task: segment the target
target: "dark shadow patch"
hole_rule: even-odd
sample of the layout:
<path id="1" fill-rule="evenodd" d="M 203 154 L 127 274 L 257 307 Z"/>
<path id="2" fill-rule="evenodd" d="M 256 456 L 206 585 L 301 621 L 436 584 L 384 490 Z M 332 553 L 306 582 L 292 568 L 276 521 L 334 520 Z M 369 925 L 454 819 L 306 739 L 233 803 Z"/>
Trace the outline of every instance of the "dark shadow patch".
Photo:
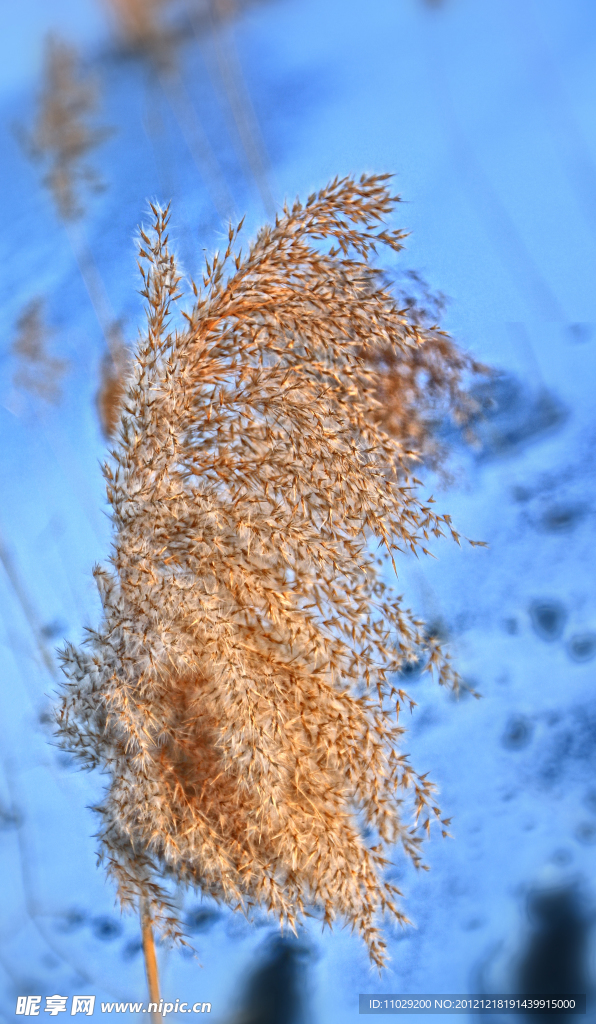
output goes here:
<path id="1" fill-rule="evenodd" d="M 188 932 L 192 934 L 208 931 L 221 917 L 221 912 L 213 908 L 203 907 L 199 906 L 189 911 L 185 919 L 185 927 Z"/>
<path id="2" fill-rule="evenodd" d="M 122 951 L 122 956 L 125 961 L 130 961 L 136 958 L 142 950 L 142 942 L 140 938 L 136 938 L 126 943 Z"/>
<path id="3" fill-rule="evenodd" d="M 573 861 L 573 853 L 567 848 L 563 847 L 555 850 L 551 858 L 552 863 L 560 867 L 566 867 Z"/>
<path id="4" fill-rule="evenodd" d="M 513 487 L 511 492 L 513 500 L 518 503 L 524 503 L 530 500 L 533 496 L 533 492 L 529 489 L 519 485 Z"/>
<path id="5" fill-rule="evenodd" d="M 576 781 L 583 779 L 588 783 L 592 782 L 596 768 L 596 705 L 583 705 L 574 708 L 555 726 L 550 744 L 544 753 L 539 752 L 536 776 L 541 783 L 549 787 L 561 782 L 571 773 Z"/>
<path id="6" fill-rule="evenodd" d="M 78 767 L 75 757 L 67 751 L 58 751 L 55 756 L 56 762 L 61 769 L 66 770 L 72 770 L 76 767 Z"/>
<path id="7" fill-rule="evenodd" d="M 537 526 L 542 532 L 551 533 L 571 533 L 587 515 L 587 507 L 580 505 L 569 505 L 559 504 L 552 506 L 545 511 L 538 521 Z"/>
<path id="8" fill-rule="evenodd" d="M 479 445 L 477 457 L 481 461 L 513 454 L 562 427 L 568 417 L 568 413 L 561 400 L 545 388 L 532 389 L 510 374 L 500 374 L 471 388 L 471 396 L 479 405 L 479 413 L 475 415 L 471 427 Z"/>
<path id="9" fill-rule="evenodd" d="M 450 631 L 448 625 L 443 619 L 437 618 L 426 623 L 424 630 L 424 634 L 427 640 L 436 639 L 443 642 L 447 641 L 449 639 Z"/>
<path id="10" fill-rule="evenodd" d="M 586 322 L 578 322 L 570 325 L 569 328 L 569 332 L 572 342 L 576 344 L 581 344 L 590 341 L 593 336 L 594 328 L 593 324 Z"/>
<path id="11" fill-rule="evenodd" d="M 528 746 L 531 741 L 533 733 L 533 726 L 530 720 L 524 715 L 519 714 L 511 717 L 508 722 L 504 732 L 501 738 L 501 743 L 506 749 L 515 751 L 523 749 Z"/>
<path id="12" fill-rule="evenodd" d="M 15 828 L 19 828 L 23 822 L 23 816 L 17 807 L 4 807 L 0 806 L 0 831 L 9 830 Z"/>
<path id="13" fill-rule="evenodd" d="M 590 661 L 596 654 L 596 633 L 592 632 L 587 632 L 582 634 L 577 634 L 571 637 L 566 646 L 567 653 L 572 660 L 579 663 Z"/>
<path id="14" fill-rule="evenodd" d="M 77 908 L 71 908 L 61 919 L 57 926 L 57 930 L 64 933 L 71 933 L 78 930 L 86 923 L 88 915 L 83 911 Z"/>
<path id="15" fill-rule="evenodd" d="M 529 610 L 532 626 L 536 635 L 546 642 L 552 642 L 558 640 L 562 635 L 567 619 L 567 612 L 564 606 L 560 601 L 553 599 L 540 599 L 532 602 Z"/>
<path id="16" fill-rule="evenodd" d="M 91 923 L 92 932 L 95 938 L 107 942 L 112 941 L 121 935 L 123 928 L 121 922 L 115 919 L 106 916 L 102 916 L 93 919 Z"/>
<path id="17" fill-rule="evenodd" d="M 305 975 L 305 959 L 309 953 L 305 945 L 293 939 L 277 937 L 267 943 L 264 957 L 261 963 L 253 972 L 247 983 L 241 1009 L 238 1015 L 233 1018 L 235 1024 L 306 1024 Z"/>
<path id="18" fill-rule="evenodd" d="M 41 627 L 40 632 L 45 639 L 51 640 L 57 637 L 63 637 L 66 632 L 67 632 L 68 628 L 61 620 L 56 620 L 46 624 Z"/>
<path id="19" fill-rule="evenodd" d="M 575 830 L 575 837 L 577 841 L 584 845 L 593 845 L 596 841 L 596 823 L 583 821 L 579 824 Z"/>
<path id="20" fill-rule="evenodd" d="M 419 678 L 425 669 L 429 659 L 424 655 L 411 661 L 404 662 L 399 672 L 399 678 L 401 681 L 410 682 Z"/>
<path id="21" fill-rule="evenodd" d="M 429 654 L 423 643 L 418 649 L 417 655 L 413 655 L 410 660 L 406 660 L 402 663 L 398 673 L 398 679 L 402 682 L 411 682 L 418 679 L 425 671 L 429 663 Z M 449 639 L 449 631 L 445 622 L 439 619 L 429 621 L 425 626 L 424 631 L 424 636 L 427 641 L 438 640 L 444 642 Z"/>
<path id="22" fill-rule="evenodd" d="M 527 951 L 522 957 L 517 973 L 518 991 L 528 993 L 543 993 L 547 995 L 588 993 L 590 985 L 587 970 L 589 935 L 589 923 L 583 911 L 579 895 L 575 890 L 567 888 L 529 894 L 528 903 L 528 913 L 534 928 Z M 531 1018 L 548 1021 L 552 1024 L 566 1020 L 569 1015 L 561 1014 L 550 1014 Z"/>

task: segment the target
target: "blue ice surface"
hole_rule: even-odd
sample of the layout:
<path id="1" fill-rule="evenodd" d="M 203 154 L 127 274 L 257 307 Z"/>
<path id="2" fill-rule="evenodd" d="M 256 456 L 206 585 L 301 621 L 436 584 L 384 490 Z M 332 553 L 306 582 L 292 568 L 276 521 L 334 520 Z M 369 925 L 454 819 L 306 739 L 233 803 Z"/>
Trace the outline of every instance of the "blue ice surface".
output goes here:
<path id="1" fill-rule="evenodd" d="M 438 560 L 401 559 L 397 585 L 413 609 L 445 632 L 461 674 L 483 697 L 454 700 L 423 675 L 404 684 L 417 702 L 405 743 L 416 767 L 434 778 L 453 838 L 432 838 L 426 851 L 430 872 L 414 873 L 397 849 L 392 869 L 413 927 L 388 931 L 392 964 L 379 981 L 359 940 L 340 928 L 322 935 L 314 924 L 303 932 L 306 1016 L 318 1024 L 357 1020 L 359 992 L 514 992 L 540 927 L 530 911 L 537 892 L 577 893 L 586 917 L 593 915 L 596 823 L 596 661 L 574 657 L 579 641 L 596 630 L 594 586 L 594 307 L 596 139 L 594 105 L 596 10 L 590 1 L 484 0 L 380 0 L 363 8 L 352 0 L 283 0 L 254 8 L 236 25 L 236 43 L 271 160 L 270 176 L 276 200 L 306 195 L 337 174 L 392 170 L 403 201 L 396 220 L 412 233 L 400 265 L 417 269 L 450 298 L 446 324 L 462 345 L 506 375 L 499 402 L 479 426 L 480 450 L 458 449 L 459 475 L 449 488 L 429 478 L 425 484 L 465 536 L 490 542 L 487 550 L 441 541 L 432 546 Z M 12 5 L 0 84 L 4 138 L 0 158 L 4 202 L 2 242 L 2 475 L 1 536 L 52 645 L 80 638 L 100 613 L 90 568 L 109 553 L 109 525 L 98 463 L 104 451 L 94 412 L 94 384 L 102 340 L 63 230 L 7 127 L 32 115 L 42 32 L 52 26 L 84 45 L 90 66 L 104 76 L 105 120 L 120 129 L 97 155 L 108 189 L 91 201 L 85 226 L 112 304 L 131 338 L 143 323 L 133 237 L 150 198 L 173 199 L 172 234 L 188 273 L 198 273 L 203 253 L 220 246 L 224 231 L 164 100 L 138 64 L 115 58 L 97 6 L 63 3 Z M 121 915 L 95 861 L 91 805 L 101 797 L 101 779 L 77 773 L 51 743 L 48 714 L 55 683 L 43 668 L 26 618 L 4 571 L 0 575 L 3 741 L 0 780 L 0 871 L 3 911 L 0 926 L 0 1014 L 13 1021 L 16 995 L 94 992 L 99 1001 L 144 999 L 145 985 L 136 921 Z M 198 962 L 163 947 L 159 951 L 164 997 L 211 1001 L 213 1022 L 241 1021 L 252 969 L 270 954 L 270 924 L 247 925 L 229 913 L 205 915 L 191 895 Z M 46 295 L 59 351 L 73 363 L 64 403 L 48 409 L 12 388 L 10 343 L 21 307 L 36 294 Z M 188 46 L 183 74 L 219 159 L 239 217 L 246 211 L 249 238 L 264 217 L 258 197 L 243 173 L 222 110 L 206 72 L 208 53 Z M 153 142 L 142 126 L 149 112 L 155 117 Z M 593 931 L 585 952 L 594 967 Z"/>

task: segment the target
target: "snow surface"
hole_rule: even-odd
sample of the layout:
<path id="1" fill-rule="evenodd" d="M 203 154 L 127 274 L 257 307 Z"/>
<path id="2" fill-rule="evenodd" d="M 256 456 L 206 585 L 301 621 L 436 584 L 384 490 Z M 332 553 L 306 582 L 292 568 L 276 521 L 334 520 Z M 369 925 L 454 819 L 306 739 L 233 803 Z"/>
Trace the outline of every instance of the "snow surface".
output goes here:
<path id="1" fill-rule="evenodd" d="M 519 991 L 540 948 L 546 978 L 563 969 L 563 951 L 580 935 L 586 959 L 573 978 L 593 990 L 596 962 L 593 927 L 596 836 L 596 691 L 589 635 L 596 631 L 595 559 L 594 270 L 596 251 L 596 8 L 590 0 L 447 0 L 435 5 L 418 0 L 284 0 L 272 1 L 241 19 L 234 35 L 270 157 L 274 198 L 307 194 L 337 174 L 392 170 L 405 203 L 397 213 L 411 234 L 404 260 L 450 297 L 448 328 L 474 355 L 508 373 L 498 409 L 486 416 L 480 453 L 459 450 L 460 477 L 436 495 L 464 535 L 490 542 L 487 550 L 436 544 L 437 561 L 404 559 L 398 571 L 409 604 L 444 632 L 463 675 L 483 696 L 455 701 L 423 677 L 407 681 L 417 706 L 405 744 L 417 768 L 433 777 L 454 838 L 427 843 L 428 873 L 415 874 L 397 851 L 394 872 L 415 927 L 389 933 L 392 964 L 379 982 L 360 943 L 346 931 L 304 931 L 302 953 L 273 948 L 270 925 L 248 926 L 227 912 L 201 914 L 197 899 L 188 898 L 200 963 L 164 948 L 159 950 L 164 998 L 210 1001 L 213 1024 L 345 1024 L 358 1016 L 358 992 L 425 993 Z M 2 269 L 1 542 L 23 582 L 50 649 L 97 620 L 98 605 L 90 567 L 109 553 L 109 527 L 98 463 L 103 449 L 92 402 L 102 340 L 64 232 L 8 128 L 32 115 L 41 28 L 53 24 L 86 44 L 90 65 L 103 75 L 106 121 L 119 129 L 97 156 L 108 189 L 91 202 L 85 227 L 114 309 L 132 338 L 141 322 L 133 236 L 150 197 L 173 200 L 173 235 L 189 272 L 222 240 L 222 229 L 163 96 L 137 63 L 115 58 L 93 3 L 13 4 L 3 43 L 1 180 L 3 191 Z M 49 743 L 48 709 L 55 683 L 40 661 L 33 634 L 6 572 L 0 572 L 2 674 L 0 777 L 0 1016 L 12 1022 L 17 994 L 95 993 L 100 1001 L 146 999 L 137 923 L 115 910 L 113 892 L 95 865 L 92 805 L 101 792 L 101 778 L 81 775 Z M 11 387 L 13 326 L 25 302 L 46 294 L 57 348 L 72 364 L 63 405 L 52 410 Z M 189 45 L 183 74 L 250 235 L 264 217 L 253 186 L 243 175 L 222 104 L 207 74 L 210 53 Z M 287 984 L 275 1016 L 259 1018 L 249 980 L 255 985 Z M 302 1007 L 287 994 L 292 983 L 302 988 Z M 143 128 L 152 112 L 153 138 Z"/>

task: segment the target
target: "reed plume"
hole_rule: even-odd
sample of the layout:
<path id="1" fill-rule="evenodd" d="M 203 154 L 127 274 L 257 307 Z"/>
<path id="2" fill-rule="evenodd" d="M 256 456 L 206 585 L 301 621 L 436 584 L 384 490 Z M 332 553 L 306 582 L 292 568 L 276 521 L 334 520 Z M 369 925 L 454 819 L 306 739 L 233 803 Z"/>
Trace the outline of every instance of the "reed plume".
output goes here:
<path id="1" fill-rule="evenodd" d="M 130 367 L 131 357 L 130 349 L 123 342 L 118 334 L 112 339 L 111 350 L 105 353 L 100 370 L 100 382 L 96 397 L 97 410 L 104 437 L 108 440 L 112 438 L 116 432 L 120 417 L 125 391 L 125 382 L 127 373 Z"/>
<path id="2" fill-rule="evenodd" d="M 180 43 L 187 40 L 189 20 L 197 39 L 206 39 L 208 51 L 214 53 L 218 70 L 214 85 L 224 96 L 229 106 L 233 121 L 232 139 L 239 145 L 241 158 L 257 186 L 268 217 L 275 217 L 275 205 L 267 178 L 266 167 L 267 161 L 259 128 L 242 73 L 240 63 L 227 28 L 230 22 L 250 5 L 247 1 L 230 3 L 219 0 L 127 0 L 103 0 L 111 13 L 121 40 L 128 52 L 147 59 L 160 84 L 215 208 L 223 216 L 227 215 L 233 206 L 220 163 L 186 87 L 180 72 L 177 50 Z"/>
<path id="3" fill-rule="evenodd" d="M 180 30 L 180 20 L 173 15 L 179 14 L 176 4 L 169 0 L 103 0 L 111 10 L 120 39 L 128 52 L 145 59 L 168 101 L 186 144 L 216 211 L 223 217 L 227 217 L 234 205 L 227 189 L 220 164 L 182 78 L 177 59 L 177 46 L 184 34 Z"/>
<path id="4" fill-rule="evenodd" d="M 44 86 L 40 96 L 38 115 L 32 133 L 22 133 L 24 143 L 31 157 L 42 164 L 45 170 L 43 181 L 50 191 L 60 217 L 66 222 L 80 218 L 84 212 L 83 192 L 87 189 L 96 191 L 103 187 L 101 179 L 87 160 L 87 155 L 109 136 L 111 129 L 93 124 L 98 105 L 97 83 L 81 74 L 77 51 L 58 37 L 49 36 L 45 50 Z"/>
<path id="5" fill-rule="evenodd" d="M 171 58 L 171 49 L 175 42 L 176 34 L 172 25 L 166 22 L 167 16 L 172 7 L 172 0 L 103 0 L 107 7 L 111 10 L 119 33 L 124 43 L 130 50 L 144 55 L 149 54 L 155 63 L 169 62 Z"/>
<path id="6" fill-rule="evenodd" d="M 11 350 L 19 363 L 13 377 L 14 385 L 51 402 L 58 402 L 61 396 L 61 383 L 68 367 L 67 361 L 51 355 L 48 351 L 48 345 L 51 335 L 44 316 L 44 300 L 38 296 L 26 305 L 17 321 L 17 333 Z"/>
<path id="7" fill-rule="evenodd" d="M 446 481 L 451 476 L 448 467 L 452 452 L 445 427 L 456 427 L 467 442 L 473 445 L 478 442 L 470 423 L 481 411 L 471 383 L 479 377 L 492 375 L 493 371 L 460 349 L 448 333 L 438 326 L 446 301 L 441 293 L 433 294 L 419 274 L 409 270 L 403 283 L 387 281 L 409 321 L 416 325 L 419 343 L 400 351 L 393 346 L 376 341 L 363 347 L 363 356 L 378 372 L 376 419 L 383 429 L 413 450 L 413 464 L 418 461 L 435 471 Z"/>
<path id="8" fill-rule="evenodd" d="M 57 37 L 51 36 L 46 40 L 43 80 L 36 121 L 31 132 L 19 132 L 28 156 L 44 167 L 43 183 L 49 190 L 60 218 L 64 225 L 70 244 L 104 338 L 106 350 L 101 366 L 101 376 L 96 402 L 102 430 L 106 439 L 111 436 L 118 414 L 128 356 L 128 351 L 122 340 L 119 325 L 115 322 L 104 284 L 91 251 L 85 240 L 80 222 L 85 212 L 83 194 L 86 188 L 98 191 L 104 187 L 100 177 L 87 161 L 88 154 L 113 132 L 110 128 L 97 126 L 94 122 L 99 96 L 97 82 L 83 74 L 76 49 Z"/>
<path id="9" fill-rule="evenodd" d="M 95 567 L 104 616 L 82 646 L 67 645 L 61 654 L 66 679 L 57 713 L 60 742 L 88 769 L 99 767 L 109 779 L 99 813 L 99 852 L 125 906 L 145 909 L 166 935 L 181 937 L 168 883 L 192 888 L 247 914 L 258 905 L 292 929 L 305 914 L 331 925 L 338 917 L 358 932 L 379 970 L 387 960 L 381 915 L 405 923 L 397 888 L 384 878 L 389 848 L 398 842 L 417 866 L 422 865 L 420 843 L 439 813 L 428 778 L 417 773 L 399 747 L 404 730 L 392 716 L 413 703 L 400 685 L 400 671 L 422 653 L 441 684 L 457 687 L 458 679 L 445 652 L 383 580 L 378 548 L 390 564 L 402 551 L 425 551 L 429 538 L 455 533 L 448 515 L 437 514 L 420 496 L 410 472 L 412 452 L 383 428 L 379 367 L 364 355 L 378 348 L 402 358 L 426 345 L 428 338 L 387 289 L 370 260 L 380 246 L 399 253 L 405 235 L 384 225 L 396 203 L 384 175 L 338 180 L 283 212 L 242 254 L 232 227 L 225 255 L 207 260 L 201 290 L 193 282 L 193 308 L 181 308 L 181 277 L 168 243 L 168 211 L 153 206 L 153 228 L 141 232 L 140 251 L 147 319 L 127 383 L 117 442 L 103 468 L 114 529 L 110 567 Z"/>

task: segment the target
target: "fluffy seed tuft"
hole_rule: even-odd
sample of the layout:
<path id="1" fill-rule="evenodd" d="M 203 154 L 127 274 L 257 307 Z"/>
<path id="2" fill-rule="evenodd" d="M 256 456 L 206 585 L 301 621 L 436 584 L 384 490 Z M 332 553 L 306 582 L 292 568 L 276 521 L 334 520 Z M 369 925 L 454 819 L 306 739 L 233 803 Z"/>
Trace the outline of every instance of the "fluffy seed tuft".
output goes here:
<path id="1" fill-rule="evenodd" d="M 404 235 L 383 225 L 396 204 L 385 175 L 336 180 L 302 205 L 299 201 L 261 231 L 245 256 L 236 253 L 237 232 L 230 230 L 228 248 L 205 266 L 204 283 L 181 327 L 175 325 L 181 282 L 167 238 L 169 212 L 153 206 L 153 225 L 140 238 L 147 321 L 128 377 L 117 441 L 104 470 L 114 532 L 111 566 L 94 570 L 103 606 L 103 620 L 84 645 L 62 651 L 66 683 L 57 716 L 62 743 L 88 768 L 99 767 L 108 777 L 99 833 L 101 855 L 125 905 L 147 900 L 162 930 L 176 937 L 180 930 L 164 878 L 198 890 L 245 912 L 258 905 L 292 928 L 303 914 L 314 914 L 330 925 L 340 917 L 359 933 L 379 969 L 387 961 L 379 916 L 405 923 L 397 889 L 384 879 L 388 848 L 399 842 L 418 867 L 422 838 L 440 814 L 432 784 L 414 770 L 399 749 L 402 732 L 394 713 L 414 703 L 394 681 L 406 664 L 424 657 L 441 684 L 458 685 L 447 656 L 379 576 L 377 547 L 389 558 L 451 531 L 450 521 L 420 499 L 410 472 L 412 451 L 383 428 L 382 376 L 375 350 L 400 363 L 428 343 L 423 327 L 393 297 L 368 259 L 382 245 L 399 252 Z"/>

